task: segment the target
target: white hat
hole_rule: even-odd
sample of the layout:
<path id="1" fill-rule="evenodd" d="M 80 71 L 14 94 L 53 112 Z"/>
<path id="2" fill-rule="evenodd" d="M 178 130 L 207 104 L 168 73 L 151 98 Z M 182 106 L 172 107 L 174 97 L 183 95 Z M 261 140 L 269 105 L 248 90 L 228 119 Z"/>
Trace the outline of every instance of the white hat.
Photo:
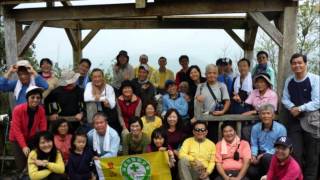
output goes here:
<path id="1" fill-rule="evenodd" d="M 18 60 L 16 64 L 19 68 L 20 66 L 29 67 L 31 65 L 29 61 L 27 60 L 19 60 L 19 62 Z"/>
<path id="2" fill-rule="evenodd" d="M 62 70 L 60 79 L 59 80 L 59 85 L 62 86 L 67 86 L 67 85 L 75 83 L 78 79 L 80 75 L 79 73 L 75 73 L 75 72 L 71 70 L 65 70 L 67 69 L 63 70 Z"/>
<path id="3" fill-rule="evenodd" d="M 26 93 L 26 98 L 28 98 L 32 93 L 37 92 L 39 92 L 42 96 L 42 94 L 44 90 L 43 88 L 37 86 L 31 85 L 27 88 Z"/>

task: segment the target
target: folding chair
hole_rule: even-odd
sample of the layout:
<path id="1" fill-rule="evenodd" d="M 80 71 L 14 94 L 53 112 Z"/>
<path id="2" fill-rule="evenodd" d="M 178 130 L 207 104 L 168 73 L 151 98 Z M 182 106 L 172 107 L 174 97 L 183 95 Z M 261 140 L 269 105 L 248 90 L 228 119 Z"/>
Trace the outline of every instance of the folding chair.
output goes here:
<path id="1" fill-rule="evenodd" d="M 14 160 L 14 157 L 12 156 L 8 156 L 7 153 L 7 146 L 9 143 L 8 137 L 9 135 L 10 119 L 8 115 L 6 114 L 2 114 L 4 115 L 0 115 L 0 121 L 3 125 L 4 129 L 4 140 L 3 147 L 2 156 L 0 156 L 1 163 L 1 167 L 0 174 L 3 174 L 4 166 L 5 161 L 10 161 Z"/>

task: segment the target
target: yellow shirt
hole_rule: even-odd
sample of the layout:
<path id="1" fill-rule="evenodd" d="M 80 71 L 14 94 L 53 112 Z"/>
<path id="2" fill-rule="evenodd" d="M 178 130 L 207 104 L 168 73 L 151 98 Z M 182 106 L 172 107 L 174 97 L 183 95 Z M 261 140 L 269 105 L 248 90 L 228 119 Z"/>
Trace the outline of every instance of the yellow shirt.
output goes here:
<path id="1" fill-rule="evenodd" d="M 150 80 L 151 76 L 155 70 L 154 68 L 148 65 L 149 71 L 148 76 L 148 80 Z M 139 69 L 140 65 L 134 68 L 134 70 L 135 78 L 139 77 L 138 76 Z"/>
<path id="2" fill-rule="evenodd" d="M 211 141 L 208 139 L 200 143 L 196 141 L 194 137 L 190 137 L 184 141 L 181 148 L 179 152 L 179 158 L 185 158 L 190 161 L 198 160 L 199 161 L 203 164 L 203 166 L 207 168 L 207 173 L 211 174 L 214 168 L 215 164 L 215 155 L 216 151 L 215 144 Z"/>
<path id="3" fill-rule="evenodd" d="M 154 71 L 154 72 L 151 77 L 150 80 L 156 88 L 164 89 L 165 87 L 165 82 L 168 80 L 174 80 L 174 74 L 171 70 L 167 69 L 166 70 L 165 72 L 161 72 L 158 70 Z"/>
<path id="4" fill-rule="evenodd" d="M 155 117 L 154 121 L 150 122 L 147 121 L 145 116 L 144 116 L 142 117 L 141 118 L 141 119 L 143 123 L 143 129 L 142 131 L 147 134 L 148 138 L 149 136 L 149 139 L 151 139 L 151 135 L 154 129 L 158 128 L 162 126 L 162 121 L 160 117 L 156 116 Z"/>
<path id="5" fill-rule="evenodd" d="M 61 174 L 63 174 L 65 170 L 65 166 L 60 152 L 57 152 L 56 162 L 49 162 L 46 169 L 40 170 L 38 170 L 38 166 L 35 165 L 32 161 L 35 159 L 37 159 L 37 154 L 35 150 L 32 150 L 29 155 L 28 158 L 28 173 L 31 180 L 39 180 L 43 179 L 47 177 L 52 173 Z"/>

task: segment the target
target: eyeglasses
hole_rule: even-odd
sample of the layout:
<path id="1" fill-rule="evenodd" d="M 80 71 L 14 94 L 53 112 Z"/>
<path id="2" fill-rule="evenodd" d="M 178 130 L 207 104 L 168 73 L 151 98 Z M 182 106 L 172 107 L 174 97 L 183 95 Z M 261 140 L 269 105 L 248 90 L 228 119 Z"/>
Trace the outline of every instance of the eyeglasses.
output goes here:
<path id="1" fill-rule="evenodd" d="M 194 131 L 197 132 L 205 132 L 206 130 L 206 128 L 194 128 Z"/>

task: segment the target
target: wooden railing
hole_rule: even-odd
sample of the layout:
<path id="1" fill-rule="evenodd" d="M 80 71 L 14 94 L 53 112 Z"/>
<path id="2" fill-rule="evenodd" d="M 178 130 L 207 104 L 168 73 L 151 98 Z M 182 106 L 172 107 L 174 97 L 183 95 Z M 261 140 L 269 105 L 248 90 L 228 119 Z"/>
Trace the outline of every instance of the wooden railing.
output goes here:
<path id="1" fill-rule="evenodd" d="M 236 121 L 237 131 L 238 136 L 241 137 L 241 134 L 242 122 L 249 121 L 259 120 L 259 116 L 257 115 L 250 115 L 232 114 L 228 114 L 220 116 L 216 116 L 204 114 L 198 114 L 197 119 L 197 120 L 202 121 L 215 122 L 219 122 L 219 128 L 218 130 L 219 138 L 221 134 L 220 129 L 221 124 L 222 126 L 223 121 Z M 274 119 L 278 120 L 278 115 L 276 115 Z"/>

